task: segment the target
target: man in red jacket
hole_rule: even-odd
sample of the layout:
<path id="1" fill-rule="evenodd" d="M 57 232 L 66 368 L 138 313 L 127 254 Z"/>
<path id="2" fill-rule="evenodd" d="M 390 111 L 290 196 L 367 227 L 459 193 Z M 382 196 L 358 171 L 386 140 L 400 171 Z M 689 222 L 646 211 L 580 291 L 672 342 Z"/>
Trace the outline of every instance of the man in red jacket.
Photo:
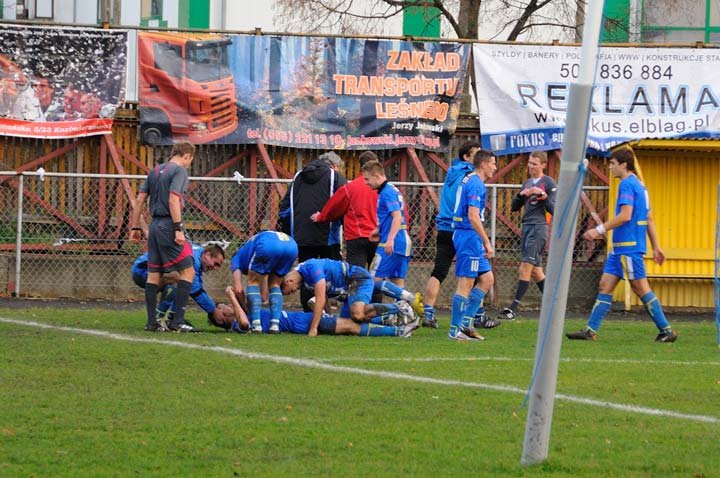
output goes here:
<path id="1" fill-rule="evenodd" d="M 344 217 L 344 236 L 346 243 L 346 261 L 350 264 L 368 268 L 373 260 L 378 243 L 369 240 L 370 233 L 377 227 L 377 207 L 378 193 L 366 185 L 360 173 L 356 178 L 338 189 L 331 197 L 320 212 L 316 212 L 310 216 L 313 222 L 332 222 Z M 370 161 L 378 161 L 377 155 L 370 151 L 365 151 L 359 155 L 360 167 Z"/>

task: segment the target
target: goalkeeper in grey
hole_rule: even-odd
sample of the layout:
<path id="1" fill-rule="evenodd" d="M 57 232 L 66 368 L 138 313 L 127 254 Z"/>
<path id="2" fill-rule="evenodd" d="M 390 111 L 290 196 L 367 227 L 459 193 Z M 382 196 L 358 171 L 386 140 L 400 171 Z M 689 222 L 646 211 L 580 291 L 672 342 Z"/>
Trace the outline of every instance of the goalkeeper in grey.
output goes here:
<path id="1" fill-rule="evenodd" d="M 552 215 L 554 211 L 556 191 L 557 187 L 555 181 L 544 173 L 549 159 L 544 151 L 536 151 L 531 153 L 528 159 L 528 167 L 529 177 L 522 186 L 521 191 L 512 199 L 511 210 L 517 212 L 524 208 L 521 229 L 520 262 L 518 282 L 514 299 L 510 305 L 501 311 L 498 318 L 508 320 L 514 320 L 521 301 L 528 289 L 531 279 L 535 282 L 539 290 L 543 294 L 545 277 L 542 267 L 542 256 L 546 244 L 548 232 L 548 225 L 546 214 Z"/>

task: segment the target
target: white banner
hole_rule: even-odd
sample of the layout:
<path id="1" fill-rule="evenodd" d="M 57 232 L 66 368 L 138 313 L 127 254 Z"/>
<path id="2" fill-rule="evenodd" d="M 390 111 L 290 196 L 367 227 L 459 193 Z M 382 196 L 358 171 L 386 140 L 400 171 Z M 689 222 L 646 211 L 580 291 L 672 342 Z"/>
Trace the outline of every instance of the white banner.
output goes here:
<path id="1" fill-rule="evenodd" d="M 592 100 L 592 110 L 588 132 L 588 149 L 595 153 L 604 153 L 617 144 L 644 138 L 720 138 L 720 54 L 715 50 L 682 48 L 601 48 Z M 578 78 L 580 47 L 474 44 L 474 56 L 479 116 L 483 147 L 492 150 L 499 155 L 561 148 L 569 96 L 569 85 Z"/>

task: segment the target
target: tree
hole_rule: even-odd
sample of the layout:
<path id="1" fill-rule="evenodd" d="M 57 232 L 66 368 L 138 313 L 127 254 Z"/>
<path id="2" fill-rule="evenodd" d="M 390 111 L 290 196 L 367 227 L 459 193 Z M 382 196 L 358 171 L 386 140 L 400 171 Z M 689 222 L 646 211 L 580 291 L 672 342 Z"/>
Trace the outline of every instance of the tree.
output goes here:
<path id="1" fill-rule="evenodd" d="M 275 18 L 278 25 L 290 31 L 312 33 L 396 35 L 400 32 L 404 9 L 415 7 L 427 8 L 440 19 L 443 26 L 442 36 L 447 38 L 499 40 L 515 41 L 519 39 L 545 41 L 556 39 L 575 42 L 577 33 L 581 31 L 582 25 L 578 25 L 576 11 L 584 8 L 585 0 L 364 0 L 275 0 Z M 469 82 L 474 83 L 474 69 L 470 68 L 465 81 L 461 110 L 468 113 L 471 109 Z"/>
<path id="2" fill-rule="evenodd" d="M 515 41 L 522 38 L 532 40 L 542 39 L 546 41 L 556 38 L 573 41 L 578 27 L 576 23 L 576 11 L 585 4 L 584 0 L 369 0 L 276 0 L 276 22 L 289 31 L 294 31 L 351 34 L 398 34 L 397 27 L 393 33 L 387 25 L 397 26 L 405 9 L 412 7 L 430 8 L 443 22 L 443 36 L 464 39 L 482 39 Z M 553 32 L 549 37 L 546 33 L 549 29 Z"/>

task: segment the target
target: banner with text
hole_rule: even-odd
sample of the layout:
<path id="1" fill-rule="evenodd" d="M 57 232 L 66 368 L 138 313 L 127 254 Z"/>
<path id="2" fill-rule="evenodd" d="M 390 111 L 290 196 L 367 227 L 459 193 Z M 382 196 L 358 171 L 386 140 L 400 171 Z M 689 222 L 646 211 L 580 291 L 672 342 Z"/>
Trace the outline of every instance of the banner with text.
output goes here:
<path id="1" fill-rule="evenodd" d="M 124 89 L 127 58 L 127 32 L 93 29 L 36 27 L 3 25 L 0 31 L 0 135 L 46 138 L 66 138 L 110 133 L 115 112 L 124 99 Z"/>
<path id="2" fill-rule="evenodd" d="M 646 138 L 695 138 L 720 137 L 720 54 L 714 50 L 679 48 L 601 48 L 597 67 L 588 132 L 588 148 L 591 152 L 605 154 L 614 146 L 628 141 Z M 491 149 L 499 155 L 562 148 L 570 85 L 578 78 L 580 47 L 475 44 L 473 50 L 476 76 L 479 116 L 483 147 Z"/>
<path id="3" fill-rule="evenodd" d="M 171 35 L 164 33 L 141 33 L 139 37 L 141 138 L 147 143 L 164 144 L 187 139 L 194 143 L 261 143 L 302 148 L 335 149 L 389 149 L 410 146 L 429 151 L 445 150 L 455 130 L 471 46 L 452 43 L 310 37 L 242 35 Z"/>

